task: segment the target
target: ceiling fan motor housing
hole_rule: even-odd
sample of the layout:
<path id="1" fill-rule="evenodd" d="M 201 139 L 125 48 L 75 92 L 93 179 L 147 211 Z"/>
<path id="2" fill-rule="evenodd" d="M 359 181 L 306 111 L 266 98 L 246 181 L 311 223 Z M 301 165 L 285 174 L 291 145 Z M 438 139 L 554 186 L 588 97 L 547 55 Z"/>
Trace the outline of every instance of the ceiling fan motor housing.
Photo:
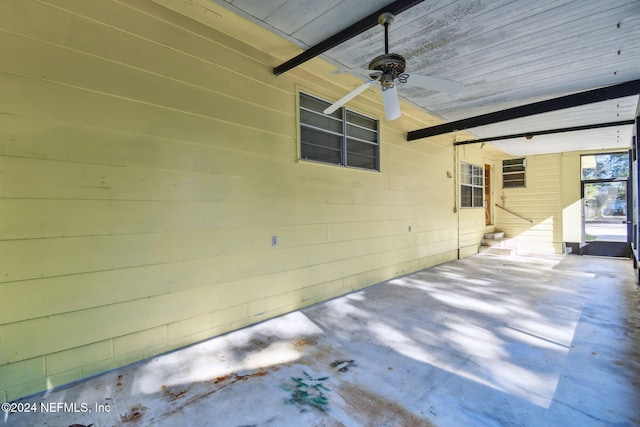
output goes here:
<path id="1" fill-rule="evenodd" d="M 375 58 L 371 61 L 368 68 L 371 70 L 380 71 L 382 72 L 382 76 L 375 74 L 369 75 L 373 79 L 379 79 L 383 89 L 392 88 L 394 79 L 398 79 L 405 72 L 406 66 L 406 60 L 402 55 L 391 53 L 386 53 Z"/>

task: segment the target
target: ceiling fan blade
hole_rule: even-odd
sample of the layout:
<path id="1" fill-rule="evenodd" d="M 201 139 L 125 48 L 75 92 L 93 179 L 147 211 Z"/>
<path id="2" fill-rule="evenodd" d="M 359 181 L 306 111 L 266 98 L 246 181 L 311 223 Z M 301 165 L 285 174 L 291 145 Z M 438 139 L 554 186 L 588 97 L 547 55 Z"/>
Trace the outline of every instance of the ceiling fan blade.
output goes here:
<path id="1" fill-rule="evenodd" d="M 366 82 L 344 96 L 323 111 L 324 114 L 330 114 L 332 113 L 352 99 L 359 95 L 361 93 L 368 89 L 370 85 L 374 83 L 377 80 L 371 80 Z"/>
<path id="2" fill-rule="evenodd" d="M 441 92 L 445 92 L 450 94 L 454 94 L 460 91 L 464 87 L 463 83 L 455 81 L 416 74 L 407 74 L 408 76 L 405 84 L 406 86 L 419 87 L 434 90 Z"/>
<path id="3" fill-rule="evenodd" d="M 392 87 L 382 91 L 382 95 L 385 112 L 387 121 L 391 121 L 397 119 L 401 116 L 401 111 L 400 107 L 398 94 L 396 86 L 392 86 Z"/>

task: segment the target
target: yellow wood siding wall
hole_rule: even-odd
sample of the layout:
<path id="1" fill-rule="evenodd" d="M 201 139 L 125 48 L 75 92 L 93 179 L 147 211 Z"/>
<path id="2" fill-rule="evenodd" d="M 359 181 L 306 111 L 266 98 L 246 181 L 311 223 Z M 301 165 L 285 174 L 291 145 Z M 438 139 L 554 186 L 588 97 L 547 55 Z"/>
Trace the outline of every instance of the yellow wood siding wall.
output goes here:
<path id="1" fill-rule="evenodd" d="M 492 225 L 486 226 L 485 212 L 485 208 L 464 208 L 460 207 L 460 190 L 457 188 L 457 200 L 459 215 L 459 255 L 461 258 L 477 254 L 485 233 L 496 228 Z M 491 166 L 491 174 L 492 180 L 491 187 L 492 204 L 495 203 L 496 173 L 496 165 L 501 166 L 501 162 L 496 162 L 496 157 L 505 154 L 487 145 L 475 144 L 470 144 L 457 147 L 458 169 L 462 162 L 474 165 L 483 169 L 485 165 Z"/>
<path id="2" fill-rule="evenodd" d="M 546 253 L 562 253 L 562 203 L 561 199 L 562 177 L 562 154 L 558 154 L 538 155 L 526 157 L 526 188 L 502 188 L 502 166 L 500 161 L 499 181 L 500 195 L 496 202 L 507 209 L 533 221 L 532 223 L 499 208 L 495 210 L 496 228 L 504 232 L 507 237 L 513 238 L 523 251 Z"/>
<path id="3" fill-rule="evenodd" d="M 4 0 L 0 6 L 0 400 L 11 400 L 214 336 L 322 300 L 457 257 L 457 216 L 452 210 L 454 158 L 450 140 L 406 143 L 406 131 L 423 126 L 433 119 L 409 107 L 403 119 L 388 125 L 382 120 L 381 173 L 297 161 L 296 96 L 300 86 L 317 96 L 336 100 L 348 87 L 337 87 L 325 76 L 301 68 L 276 78 L 271 70 L 280 60 L 246 40 L 241 41 L 147 0 Z M 365 94 L 352 108 L 381 118 L 381 106 Z M 259 35 L 261 30 L 243 21 L 243 31 Z M 284 53 L 292 47 L 284 41 L 271 51 Z M 271 236 L 278 236 L 278 247 L 271 247 Z"/>
<path id="4" fill-rule="evenodd" d="M 561 196 L 562 218 L 562 241 L 570 243 L 581 243 L 583 236 L 581 186 L 581 155 L 587 153 L 583 152 L 562 153 L 562 192 Z"/>

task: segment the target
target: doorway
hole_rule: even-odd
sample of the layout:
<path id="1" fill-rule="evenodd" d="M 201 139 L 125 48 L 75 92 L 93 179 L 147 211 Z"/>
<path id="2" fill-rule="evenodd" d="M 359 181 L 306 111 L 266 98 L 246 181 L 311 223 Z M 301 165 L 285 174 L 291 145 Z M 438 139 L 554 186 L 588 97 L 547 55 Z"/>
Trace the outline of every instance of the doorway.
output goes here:
<path id="1" fill-rule="evenodd" d="M 492 225 L 491 210 L 491 168 L 489 164 L 484 164 L 484 197 L 485 219 L 485 225 Z"/>
<path id="2" fill-rule="evenodd" d="M 609 153 L 605 154 L 582 155 L 581 160 L 581 166 L 582 178 L 581 182 L 582 212 L 582 236 L 581 253 L 585 255 L 592 255 L 626 257 L 630 255 L 629 235 L 630 219 L 628 210 L 629 184 L 629 160 L 628 153 Z"/>

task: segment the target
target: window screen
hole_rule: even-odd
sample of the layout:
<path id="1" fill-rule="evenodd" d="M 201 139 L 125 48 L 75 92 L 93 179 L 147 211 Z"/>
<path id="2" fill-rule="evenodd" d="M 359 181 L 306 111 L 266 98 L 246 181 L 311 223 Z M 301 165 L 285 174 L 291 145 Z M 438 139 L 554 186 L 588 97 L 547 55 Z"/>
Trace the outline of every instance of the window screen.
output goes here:
<path id="1" fill-rule="evenodd" d="M 461 185 L 460 189 L 461 193 L 461 207 L 483 207 L 483 195 L 484 191 L 483 182 L 483 168 L 462 162 L 461 165 Z"/>
<path id="2" fill-rule="evenodd" d="M 525 176 L 526 162 L 525 158 L 520 158 L 516 159 L 503 160 L 503 188 L 525 187 Z"/>
<path id="3" fill-rule="evenodd" d="M 302 92 L 300 92 L 301 159 L 315 161 L 349 167 L 379 170 L 379 122 L 373 119 L 347 109 L 341 108 L 328 115 L 322 113 L 331 103 Z"/>

